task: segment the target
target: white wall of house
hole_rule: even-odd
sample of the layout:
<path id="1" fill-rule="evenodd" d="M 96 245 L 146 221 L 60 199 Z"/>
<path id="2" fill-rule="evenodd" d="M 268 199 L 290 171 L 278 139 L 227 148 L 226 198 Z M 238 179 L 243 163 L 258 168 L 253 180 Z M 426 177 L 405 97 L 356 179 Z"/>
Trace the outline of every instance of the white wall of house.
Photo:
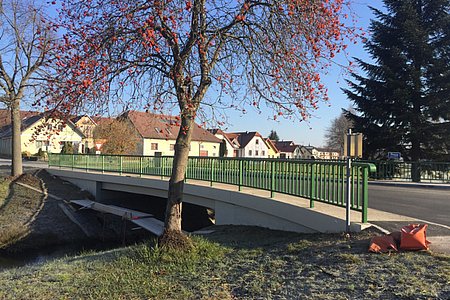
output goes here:
<path id="1" fill-rule="evenodd" d="M 174 153 L 175 140 L 153 139 L 144 139 L 142 147 L 142 153 L 139 154 L 151 156 L 159 155 L 166 156 L 173 156 L 175 152 Z M 191 141 L 189 156 L 202 156 L 219 157 L 220 143 L 216 142 L 209 142 Z"/>
<path id="2" fill-rule="evenodd" d="M 70 124 L 66 124 L 63 129 L 59 127 L 60 123 L 54 121 L 44 127 L 46 128 L 42 130 L 36 135 L 32 135 L 37 131 L 38 126 L 43 125 L 43 120 L 40 120 L 23 131 L 21 135 L 21 148 L 22 152 L 28 152 L 33 155 L 35 154 L 41 149 L 50 153 L 60 153 L 62 147 L 64 142 L 72 142 L 74 146 L 75 151 L 80 151 L 83 137 L 79 132 L 75 130 L 74 126 Z M 12 153 L 11 144 L 11 137 L 0 139 L 0 154 L 11 156 Z M 51 129 L 48 127 L 51 123 Z"/>
<path id="3" fill-rule="evenodd" d="M 225 142 L 226 148 L 226 152 L 224 156 L 225 157 L 235 157 L 234 153 L 235 149 L 231 143 L 226 139 L 225 138 L 222 134 L 218 133 L 216 133 L 215 136 L 219 139 Z"/>
<path id="4" fill-rule="evenodd" d="M 268 156 L 269 150 L 266 144 L 261 137 L 255 136 L 243 149 L 242 151 L 244 155 L 242 155 L 242 157 L 263 158 L 267 158 Z"/>
<path id="5" fill-rule="evenodd" d="M 66 124 L 61 130 L 61 123 L 54 121 L 46 125 L 45 129 L 40 131 L 34 137 L 34 134 L 37 130 L 38 126 L 42 125 L 44 121 L 40 120 L 35 124 L 23 131 L 21 136 L 22 148 L 22 152 L 27 151 L 32 154 L 37 153 L 41 149 L 50 153 L 60 153 L 64 142 L 70 142 L 74 145 L 75 152 L 81 152 L 81 148 L 83 137 L 71 124 Z"/>

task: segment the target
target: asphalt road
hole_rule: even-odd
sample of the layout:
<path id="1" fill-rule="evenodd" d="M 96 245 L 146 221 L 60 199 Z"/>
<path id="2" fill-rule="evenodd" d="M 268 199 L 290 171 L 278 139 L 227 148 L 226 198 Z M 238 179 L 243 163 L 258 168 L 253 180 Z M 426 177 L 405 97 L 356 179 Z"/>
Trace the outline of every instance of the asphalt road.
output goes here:
<path id="1" fill-rule="evenodd" d="M 369 185 L 369 208 L 373 208 L 379 210 L 394 213 L 444 225 L 450 226 L 450 189 L 423 188 L 411 187 L 385 186 Z"/>
<path id="2" fill-rule="evenodd" d="M 29 161 L 23 160 L 22 162 L 24 167 L 37 168 L 44 168 L 48 166 L 48 162 L 42 161 Z M 2 166 L 6 166 L 11 165 L 11 159 L 0 158 L 0 165 Z"/>

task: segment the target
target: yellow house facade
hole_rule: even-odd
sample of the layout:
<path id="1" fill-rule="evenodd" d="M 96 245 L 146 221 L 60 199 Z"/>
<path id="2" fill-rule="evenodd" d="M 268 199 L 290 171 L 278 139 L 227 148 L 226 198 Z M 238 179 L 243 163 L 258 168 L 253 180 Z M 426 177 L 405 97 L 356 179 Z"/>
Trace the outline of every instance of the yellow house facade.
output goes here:
<path id="1" fill-rule="evenodd" d="M 39 114 L 25 119 L 22 121 L 21 144 L 22 152 L 26 152 L 32 155 L 38 153 L 39 150 L 50 153 L 60 153 L 64 143 L 72 143 L 75 152 L 79 152 L 84 135 L 76 127 L 73 123 L 69 121 L 65 123 L 63 121 L 56 119 L 51 119 L 47 120 L 43 114 Z M 0 154 L 8 156 L 11 156 L 12 145 L 11 126 L 5 126 L 0 133 Z"/>
<path id="2" fill-rule="evenodd" d="M 264 140 L 265 141 L 268 147 L 268 158 L 279 158 L 280 156 L 280 152 L 273 142 L 268 138 Z"/>

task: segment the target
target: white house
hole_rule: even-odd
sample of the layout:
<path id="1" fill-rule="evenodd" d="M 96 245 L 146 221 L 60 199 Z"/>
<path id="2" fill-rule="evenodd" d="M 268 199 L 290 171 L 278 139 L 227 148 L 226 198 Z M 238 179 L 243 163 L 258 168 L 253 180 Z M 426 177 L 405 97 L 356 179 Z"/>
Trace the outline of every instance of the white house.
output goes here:
<path id="1" fill-rule="evenodd" d="M 223 134 L 230 142 L 234 146 L 233 151 L 234 157 L 264 158 L 268 158 L 269 154 L 269 147 L 267 143 L 263 137 L 257 132 L 250 132 L 246 132 L 224 133 Z"/>
<path id="2" fill-rule="evenodd" d="M 21 144 L 22 152 L 27 152 L 31 154 L 36 154 L 39 150 L 51 153 L 60 153 L 62 148 L 65 143 L 71 143 L 76 153 L 77 152 L 81 151 L 82 142 L 85 137 L 81 131 L 77 128 L 73 122 L 69 121 L 65 122 L 59 119 L 52 118 L 48 119 L 44 113 L 38 113 L 40 114 L 33 115 L 22 120 L 21 137 Z M 0 135 L 0 154 L 10 156 L 12 153 L 12 129 L 11 125 L 6 125 L 1 128 Z"/>
<path id="3" fill-rule="evenodd" d="M 174 116 L 161 115 L 144 112 L 134 111 L 127 111 L 119 117 L 129 121 L 135 130 L 140 140 L 135 154 L 141 155 L 160 156 L 173 156 L 175 152 L 175 144 L 180 128 L 179 120 Z M 221 141 L 211 133 L 195 124 L 193 129 L 190 146 L 189 156 L 207 156 L 218 157 L 220 149 Z"/>
<path id="4" fill-rule="evenodd" d="M 280 153 L 278 158 L 287 159 L 298 159 L 302 158 L 301 155 L 300 146 L 295 144 L 293 141 L 276 141 L 275 144 Z"/>

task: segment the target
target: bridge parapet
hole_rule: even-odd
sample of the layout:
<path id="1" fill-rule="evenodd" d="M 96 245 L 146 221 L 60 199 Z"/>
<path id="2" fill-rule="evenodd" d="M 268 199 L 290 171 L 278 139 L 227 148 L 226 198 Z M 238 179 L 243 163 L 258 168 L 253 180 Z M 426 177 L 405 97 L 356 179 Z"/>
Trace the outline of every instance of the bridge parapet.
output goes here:
<path id="1" fill-rule="evenodd" d="M 190 157 L 185 177 L 187 181 L 192 180 L 200 180 L 209 182 L 210 184 L 217 183 L 236 185 L 240 190 L 244 187 L 259 189 L 269 191 L 272 198 L 277 193 L 309 199 L 309 206 L 313 208 L 316 201 L 345 208 L 345 187 L 346 179 L 345 162 L 339 161 L 292 160 L 270 159 L 226 158 L 200 157 Z M 171 173 L 173 160 L 173 156 L 144 156 L 65 154 L 49 154 L 49 167 L 54 167 L 89 170 L 93 171 L 135 174 L 142 176 L 147 175 L 158 176 L 162 178 L 169 177 Z M 367 223 L 368 195 L 368 184 L 369 172 L 374 171 L 374 165 L 366 163 L 353 163 L 351 171 L 351 182 L 350 209 L 361 213 L 361 223 Z"/>

